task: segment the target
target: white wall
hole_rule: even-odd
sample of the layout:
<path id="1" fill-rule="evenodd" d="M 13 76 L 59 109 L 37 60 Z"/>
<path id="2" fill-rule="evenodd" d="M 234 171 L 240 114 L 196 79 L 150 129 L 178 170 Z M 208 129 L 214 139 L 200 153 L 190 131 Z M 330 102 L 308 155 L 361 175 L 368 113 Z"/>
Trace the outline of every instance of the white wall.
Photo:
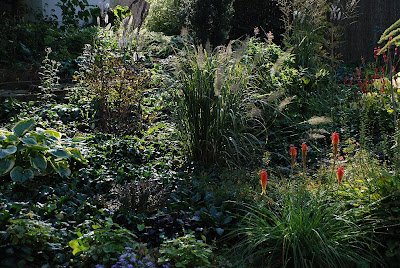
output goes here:
<path id="1" fill-rule="evenodd" d="M 52 15 L 56 15 L 60 23 L 62 20 L 61 13 L 62 15 L 61 8 L 57 6 L 58 0 L 24 0 L 25 4 L 29 7 L 30 7 L 35 11 L 40 12 L 40 8 L 42 11 L 42 13 L 45 18 L 47 17 L 51 17 Z M 99 4 L 103 2 L 103 0 L 88 0 L 89 5 L 92 7 L 98 6 Z M 118 2 L 119 1 L 111 0 L 107 0 L 104 2 L 110 4 L 110 1 L 114 2 Z M 77 10 L 78 12 L 79 10 L 79 6 Z"/>
<path id="2" fill-rule="evenodd" d="M 43 17 L 47 17 L 52 15 L 56 15 L 58 19 L 59 22 L 63 21 L 62 20 L 62 15 L 61 17 L 62 11 L 61 13 L 61 8 L 57 6 L 58 0 L 42 0 Z M 98 6 L 102 0 L 88 0 L 89 6 L 89 8 Z M 110 4 L 110 0 L 107 0 L 104 2 Z M 79 6 L 78 8 L 77 6 L 77 13 L 80 9 Z"/>

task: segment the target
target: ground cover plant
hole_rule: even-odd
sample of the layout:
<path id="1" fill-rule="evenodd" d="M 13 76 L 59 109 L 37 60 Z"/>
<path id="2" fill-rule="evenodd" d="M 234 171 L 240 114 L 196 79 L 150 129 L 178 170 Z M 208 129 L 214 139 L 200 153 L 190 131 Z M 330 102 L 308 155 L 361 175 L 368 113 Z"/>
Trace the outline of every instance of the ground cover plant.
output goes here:
<path id="1" fill-rule="evenodd" d="M 73 55 L 76 68 L 70 70 L 70 85 L 66 99 L 55 96 L 65 62 L 58 48 L 41 48 L 41 83 L 37 100 L 28 102 L 9 99 L 1 103 L 0 156 L 0 267 L 359 267 L 396 267 L 400 258 L 399 207 L 398 129 L 397 22 L 383 34 L 381 47 L 375 49 L 375 63 L 361 62 L 356 70 L 336 61 L 334 44 L 325 44 L 328 26 L 311 31 L 312 24 L 336 14 L 335 28 L 340 10 L 326 5 L 329 1 L 315 1 L 315 5 L 322 7 L 321 13 L 309 14 L 311 7 L 294 0 L 297 12 L 288 17 L 286 12 L 294 6 L 286 1 L 278 1 L 288 23 L 284 39 L 286 47 L 275 44 L 274 33 L 255 28 L 246 39 L 228 41 L 231 16 L 240 12 L 232 1 L 225 1 L 227 6 L 221 9 L 222 1 L 210 7 L 211 14 L 200 14 L 185 1 L 167 1 L 165 8 L 159 0 L 152 1 L 148 24 L 138 31 L 129 23 L 131 14 L 128 8 L 120 7 L 108 11 L 105 5 L 99 11 L 99 25 L 80 30 L 94 35 L 84 47 L 78 41 L 73 48 L 80 53 Z M 69 10 L 75 1 L 61 1 L 68 19 L 74 16 Z M 70 25 L 64 29 L 54 28 L 68 39 L 74 26 Z M 210 19 L 203 25 L 195 24 L 203 15 Z M 41 25 L 17 23 L 22 29 Z M 353 1 L 345 8 L 354 9 L 358 1 Z M 303 25 L 306 16 L 317 17 Z M 205 29 L 206 24 L 212 26 L 209 34 Z M 199 1 L 196 9 L 208 2 Z M 325 48 L 332 48 L 325 58 Z M 222 21 L 214 22 L 219 13 Z M 176 36 L 167 36 L 155 30 Z M 6 49 L 15 49 L 15 43 Z"/>

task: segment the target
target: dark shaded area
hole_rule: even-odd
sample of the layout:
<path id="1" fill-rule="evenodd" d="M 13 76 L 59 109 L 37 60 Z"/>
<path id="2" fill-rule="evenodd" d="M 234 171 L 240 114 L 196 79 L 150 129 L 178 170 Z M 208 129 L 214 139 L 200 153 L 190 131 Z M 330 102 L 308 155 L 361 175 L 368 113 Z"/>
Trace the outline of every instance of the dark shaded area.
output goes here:
<path id="1" fill-rule="evenodd" d="M 274 43 L 280 44 L 282 40 L 282 35 L 284 32 L 284 26 L 281 20 L 282 14 L 279 8 L 277 1 L 273 0 L 252 0 L 248 1 L 244 0 L 235 0 L 234 5 L 234 16 L 231 23 L 230 39 L 237 39 L 242 38 L 247 35 L 251 36 L 254 35 L 254 28 L 259 26 L 260 32 L 258 36 L 262 38 L 266 38 L 266 34 L 270 31 L 274 34 Z"/>
<path id="2" fill-rule="evenodd" d="M 189 17 L 191 28 L 198 43 L 205 45 L 208 41 L 213 47 L 227 43 L 230 37 L 229 34 L 231 27 L 231 19 L 234 11 L 232 7 L 232 0 L 199 0 L 194 4 L 192 13 Z"/>
<path id="3" fill-rule="evenodd" d="M 374 52 L 373 54 L 374 47 L 378 46 L 377 43 L 383 31 L 400 18 L 400 1 L 396 0 L 362 0 L 358 10 L 360 14 L 358 18 L 356 18 L 356 22 L 348 27 L 344 36 L 345 42 L 341 47 L 341 51 L 344 61 L 360 61 L 360 57 L 362 56 L 369 61 L 374 61 Z"/>

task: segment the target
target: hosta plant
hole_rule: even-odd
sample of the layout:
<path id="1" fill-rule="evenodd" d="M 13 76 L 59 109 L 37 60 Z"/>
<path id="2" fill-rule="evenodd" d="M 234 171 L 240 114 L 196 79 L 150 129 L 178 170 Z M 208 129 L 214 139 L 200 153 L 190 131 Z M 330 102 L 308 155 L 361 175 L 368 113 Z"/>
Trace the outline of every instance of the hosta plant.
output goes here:
<path id="1" fill-rule="evenodd" d="M 82 140 L 81 138 L 67 139 L 62 139 L 62 134 L 53 130 L 46 130 L 40 129 L 32 130 L 36 121 L 32 119 L 26 119 L 18 122 L 10 131 L 6 129 L 0 129 L 0 176 L 9 175 L 14 182 L 23 182 L 31 180 L 36 176 L 49 174 L 55 172 L 64 178 L 69 176 L 71 172 L 69 168 L 70 161 L 74 160 L 85 164 L 86 162 L 77 145 Z"/>

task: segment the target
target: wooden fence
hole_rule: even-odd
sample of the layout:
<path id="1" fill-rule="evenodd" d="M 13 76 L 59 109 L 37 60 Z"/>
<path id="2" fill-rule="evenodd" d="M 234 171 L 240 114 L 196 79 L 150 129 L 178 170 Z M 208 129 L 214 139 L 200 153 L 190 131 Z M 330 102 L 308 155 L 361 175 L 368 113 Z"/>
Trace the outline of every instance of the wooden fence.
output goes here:
<path id="1" fill-rule="evenodd" d="M 343 60 L 348 61 L 360 61 L 360 58 L 363 57 L 368 60 L 373 60 L 374 52 L 373 53 L 374 47 L 378 46 L 377 42 L 384 30 L 400 18 L 400 0 L 361 0 L 359 11 L 360 14 L 355 23 L 348 27 L 344 36 L 345 42 L 341 48 L 341 52 L 343 55 Z"/>

